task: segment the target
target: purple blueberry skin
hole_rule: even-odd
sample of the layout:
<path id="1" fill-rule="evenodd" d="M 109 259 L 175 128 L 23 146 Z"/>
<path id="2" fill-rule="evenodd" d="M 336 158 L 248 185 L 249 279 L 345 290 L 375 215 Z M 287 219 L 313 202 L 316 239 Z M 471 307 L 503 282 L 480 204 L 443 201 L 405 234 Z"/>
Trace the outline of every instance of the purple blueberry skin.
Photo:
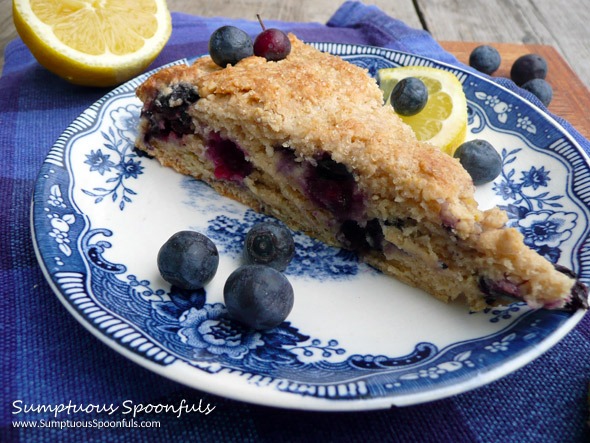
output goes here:
<path id="1" fill-rule="evenodd" d="M 515 61 L 511 69 L 510 76 L 513 81 L 519 86 L 520 86 L 532 79 L 537 78 L 545 79 L 548 71 L 548 66 L 546 60 L 541 55 L 535 54 L 528 54 L 520 57 Z"/>
<path id="2" fill-rule="evenodd" d="M 405 116 L 410 116 L 415 115 L 424 109 L 428 100 L 428 91 L 425 85 L 420 79 L 413 77 L 408 77 L 401 80 L 397 83 L 392 91 L 390 101 L 396 113 Z"/>
<path id="3" fill-rule="evenodd" d="M 484 295 L 486 303 L 493 304 L 499 300 L 507 300 L 512 301 L 517 300 L 521 300 L 522 298 L 520 294 L 518 286 L 507 279 L 504 279 L 499 281 L 495 281 L 489 278 L 483 276 L 479 278 L 479 288 Z"/>
<path id="4" fill-rule="evenodd" d="M 270 267 L 262 265 L 244 265 L 233 272 L 228 278 L 224 287 L 224 300 L 229 314 L 232 319 L 250 328 L 258 330 L 272 329 L 284 321 L 292 310 L 294 302 L 293 288 L 287 278 L 280 272 Z"/>
<path id="5" fill-rule="evenodd" d="M 211 36 L 209 42 L 209 53 L 214 62 L 220 67 L 224 68 L 228 65 L 234 65 L 245 58 L 253 55 L 253 44 L 252 40 L 248 34 L 236 27 L 232 26 L 223 26 L 214 31 Z"/>
<path id="6" fill-rule="evenodd" d="M 549 105 L 553 97 L 553 90 L 549 83 L 543 79 L 538 78 L 530 80 L 521 86 L 524 89 L 530 92 L 538 98 L 543 104 L 546 108 Z"/>
<path id="7" fill-rule="evenodd" d="M 499 154 L 489 142 L 479 139 L 475 139 L 464 143 L 458 147 L 453 156 L 459 159 L 461 164 L 470 175 L 475 185 L 480 185 L 492 181 L 501 173 L 502 167 L 502 160 Z"/>
<path id="8" fill-rule="evenodd" d="M 332 213 L 335 219 L 341 222 L 350 218 L 355 219 L 362 219 L 365 213 L 366 200 L 357 183 L 352 172 L 348 171 L 346 166 L 333 160 L 327 151 L 314 156 L 315 166 L 310 161 L 296 161 L 295 152 L 290 148 L 277 148 L 281 157 L 277 171 L 283 174 L 292 174 L 297 170 L 299 175 L 303 177 L 302 184 L 306 197 L 319 207 Z"/>
<path id="9" fill-rule="evenodd" d="M 576 281 L 571 290 L 571 299 L 564 308 L 567 311 L 573 312 L 578 309 L 589 309 L 588 291 L 588 287 L 581 282 L 573 271 L 566 267 L 558 264 L 554 264 L 555 269 L 560 272 L 576 280 Z"/>
<path id="10" fill-rule="evenodd" d="M 255 225 L 248 232 L 245 239 L 244 248 L 244 259 L 247 264 L 259 264 L 269 266 L 279 271 L 285 270 L 294 256 L 295 246 L 293 238 L 289 230 L 285 227 L 277 223 L 269 222 L 263 222 Z"/>
<path id="11" fill-rule="evenodd" d="M 369 250 L 382 250 L 384 238 L 380 223 L 377 219 L 370 219 L 363 227 L 353 220 L 347 220 L 342 223 L 338 237 L 345 249 L 356 251 L 363 253 Z"/>
<path id="12" fill-rule="evenodd" d="M 501 58 L 500 54 L 496 49 L 489 45 L 480 45 L 471 52 L 469 60 L 469 65 L 474 68 L 483 73 L 490 75 L 498 69 L 501 63 Z"/>
<path id="13" fill-rule="evenodd" d="M 186 290 L 196 290 L 201 288 L 212 279 L 217 270 L 219 262 L 219 255 L 215 244 L 206 236 L 194 231 L 180 231 L 171 236 L 160 249 L 157 258 L 157 264 L 161 275 L 165 280 L 173 285 Z"/>
<path id="14" fill-rule="evenodd" d="M 199 100 L 199 95 L 195 88 L 188 84 L 184 83 L 180 83 L 172 87 L 172 91 L 168 94 L 159 94 L 149 103 L 142 109 L 141 115 L 149 120 L 150 124 L 150 129 L 146 136 L 146 143 L 148 143 L 151 137 L 166 139 L 172 132 L 179 138 L 186 134 L 192 134 L 194 130 L 192 119 L 187 112 L 189 106 Z"/>

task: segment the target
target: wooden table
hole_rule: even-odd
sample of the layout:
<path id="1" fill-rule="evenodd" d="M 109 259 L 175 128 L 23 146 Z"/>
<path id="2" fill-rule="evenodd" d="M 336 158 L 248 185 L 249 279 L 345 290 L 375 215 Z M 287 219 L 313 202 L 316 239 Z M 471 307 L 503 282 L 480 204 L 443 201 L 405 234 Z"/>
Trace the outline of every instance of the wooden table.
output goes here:
<path id="1" fill-rule="evenodd" d="M 590 50 L 590 6 L 588 0 L 377 0 L 363 2 L 376 5 L 390 16 L 397 18 L 413 27 L 427 30 L 448 50 L 456 55 L 462 62 L 467 62 L 470 51 L 480 42 L 495 42 L 503 57 L 503 64 L 496 75 L 508 76 L 511 63 L 520 55 L 532 52 L 540 53 L 548 60 L 549 66 L 548 80 L 554 88 L 554 98 L 549 109 L 572 123 L 585 137 L 590 138 Z M 344 0 L 167 0 L 169 10 L 204 16 L 221 16 L 235 18 L 255 19 L 256 12 L 266 19 L 325 23 Z M 6 43 L 17 36 L 12 21 L 10 0 L 0 0 L 0 54 L 3 54 Z M 3 57 L 0 61 L 0 70 L 3 64 Z"/>

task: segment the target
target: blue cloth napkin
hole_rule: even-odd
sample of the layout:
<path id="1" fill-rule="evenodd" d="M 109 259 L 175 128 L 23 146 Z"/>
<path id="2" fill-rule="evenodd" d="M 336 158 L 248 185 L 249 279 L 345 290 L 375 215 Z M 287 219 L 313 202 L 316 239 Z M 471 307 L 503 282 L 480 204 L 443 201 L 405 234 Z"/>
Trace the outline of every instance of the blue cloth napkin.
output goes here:
<path id="1" fill-rule="evenodd" d="M 2 332 L 0 410 L 0 441 L 204 441 L 254 442 L 339 441 L 483 441 L 517 441 L 546 442 L 583 441 L 586 431 L 588 382 L 590 378 L 590 321 L 588 316 L 556 346 L 535 361 L 494 383 L 455 397 L 416 406 L 371 412 L 329 413 L 291 411 L 253 405 L 225 399 L 194 390 L 161 377 L 137 365 L 108 348 L 76 322 L 57 299 L 43 277 L 33 251 L 29 221 L 30 204 L 36 175 L 49 149 L 65 128 L 84 110 L 108 90 L 73 86 L 40 67 L 19 38 L 6 47 L 4 72 L 0 81 L 0 286 L 0 327 Z M 344 3 L 327 24 L 270 22 L 266 25 L 289 31 L 307 41 L 324 41 L 374 45 L 416 53 L 457 65 L 457 60 L 445 51 L 424 31 L 415 30 L 381 12 L 378 8 L 353 2 Z M 39 420 L 53 420 L 52 411 L 23 413 L 23 405 L 121 405 L 126 401 L 134 405 L 188 403 L 216 408 L 208 414 L 151 413 L 140 418 L 160 421 L 160 427 L 148 429 L 43 428 Z M 205 18 L 173 13 L 173 31 L 169 42 L 150 68 L 181 58 L 206 52 L 210 33 L 222 25 L 233 24 L 256 36 L 261 27 L 254 21 Z M 59 419 L 122 420 L 121 414 L 91 411 L 72 415 L 60 414 Z M 37 428 L 17 429 L 11 423 L 18 419 L 37 420 Z M 590 144 L 567 123 L 557 118 L 587 151 Z M 509 80 L 500 80 L 504 86 L 522 93 Z"/>

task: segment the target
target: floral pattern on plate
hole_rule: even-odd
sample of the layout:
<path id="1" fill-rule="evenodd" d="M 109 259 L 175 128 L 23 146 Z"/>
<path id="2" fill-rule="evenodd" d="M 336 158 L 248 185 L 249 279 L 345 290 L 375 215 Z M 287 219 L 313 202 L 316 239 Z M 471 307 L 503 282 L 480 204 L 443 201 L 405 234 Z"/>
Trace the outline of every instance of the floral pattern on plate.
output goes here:
<path id="1" fill-rule="evenodd" d="M 286 272 L 296 288 L 296 306 L 288 321 L 269 331 L 249 331 L 229 319 L 222 303 L 220 284 L 189 292 L 167 286 L 156 272 L 153 256 L 170 231 L 186 228 L 201 230 L 214 239 L 222 253 L 221 275 L 239 266 L 241 241 L 252 224 L 269 218 L 217 195 L 207 186 L 174 173 L 132 149 L 140 107 L 133 90 L 146 78 L 146 74 L 117 88 L 85 111 L 64 133 L 50 151 L 37 180 L 32 211 L 34 239 L 41 266 L 60 299 L 80 322 L 121 353 L 157 372 L 200 389 L 268 405 L 314 409 L 363 409 L 417 403 L 451 395 L 493 380 L 512 371 L 552 345 L 580 320 L 582 312 L 532 311 L 522 303 L 473 313 L 459 306 L 445 306 L 361 264 L 353 254 L 326 246 L 300 233 L 294 233 L 298 253 Z M 573 268 L 586 282 L 590 273 L 588 231 L 590 174 L 585 156 L 565 132 L 528 103 L 482 77 L 417 56 L 384 49 L 328 43 L 316 46 L 366 68 L 373 76 L 379 68 L 413 64 L 435 66 L 453 71 L 464 85 L 469 107 L 469 137 L 488 137 L 502 154 L 503 172 L 495 182 L 478 188 L 476 198 L 505 207 L 511 224 L 524 233 L 527 244 L 551 260 Z"/>

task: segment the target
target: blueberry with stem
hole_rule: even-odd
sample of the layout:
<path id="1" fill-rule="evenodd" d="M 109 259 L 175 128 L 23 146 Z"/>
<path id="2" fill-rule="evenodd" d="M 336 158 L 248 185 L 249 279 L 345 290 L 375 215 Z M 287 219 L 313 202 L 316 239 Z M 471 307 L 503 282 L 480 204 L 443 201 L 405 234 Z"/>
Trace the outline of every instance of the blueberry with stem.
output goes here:
<path id="1" fill-rule="evenodd" d="M 256 38 L 254 42 L 254 54 L 257 56 L 263 57 L 268 61 L 278 61 L 287 57 L 291 51 L 291 43 L 288 36 L 283 31 L 274 28 L 266 29 L 258 13 L 257 16 L 263 30 Z"/>
<path id="2" fill-rule="evenodd" d="M 285 227 L 277 223 L 269 222 L 263 222 L 255 225 L 247 233 L 244 246 L 244 258 L 246 263 L 251 264 L 260 264 L 270 266 L 280 271 L 284 270 L 288 266 L 294 255 L 295 247 L 293 238 L 289 230 Z"/>

